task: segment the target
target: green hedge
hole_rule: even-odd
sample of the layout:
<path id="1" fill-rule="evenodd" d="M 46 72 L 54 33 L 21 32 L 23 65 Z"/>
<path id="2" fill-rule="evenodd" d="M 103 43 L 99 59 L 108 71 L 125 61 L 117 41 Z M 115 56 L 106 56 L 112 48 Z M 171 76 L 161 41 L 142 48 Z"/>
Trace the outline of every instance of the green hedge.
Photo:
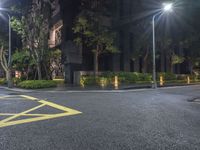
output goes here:
<path id="1" fill-rule="evenodd" d="M 159 77 L 162 76 L 164 77 L 162 78 L 166 81 L 167 79 L 167 81 L 172 80 L 177 80 L 177 78 L 176 74 L 175 74 L 168 72 L 161 72 L 163 73 L 158 73 L 157 80 L 159 80 Z"/>
<path id="2" fill-rule="evenodd" d="M 26 80 L 28 81 L 23 81 L 18 84 L 18 87 L 28 89 L 38 89 L 45 88 L 56 87 L 57 85 L 55 81 L 49 80 Z"/>
<path id="3" fill-rule="evenodd" d="M 6 85 L 7 83 L 6 79 L 5 78 L 1 78 L 0 81 L 0 85 Z"/>
<path id="4" fill-rule="evenodd" d="M 80 80 L 82 86 L 83 85 L 93 85 L 100 84 L 109 85 L 113 84 L 115 75 L 116 76 L 118 76 L 119 82 L 122 83 L 138 83 L 142 82 L 140 81 L 150 83 L 152 79 L 152 75 L 150 74 L 145 74 L 133 72 L 120 72 L 116 73 L 110 72 L 104 72 L 103 74 L 97 77 L 93 76 L 82 76 Z"/>
<path id="5" fill-rule="evenodd" d="M 96 77 L 91 75 L 89 76 L 82 76 L 81 79 L 81 85 L 99 85 L 103 83 L 105 85 L 112 85 L 114 81 L 114 77 L 118 75 L 119 83 L 133 84 L 134 83 L 142 84 L 151 83 L 152 79 L 152 74 L 146 73 L 128 72 L 103 72 L 100 76 Z M 157 79 L 158 83 L 160 80 L 160 76 L 163 76 L 163 79 L 165 83 L 183 83 L 187 82 L 187 77 L 189 76 L 191 81 L 191 82 L 195 82 L 199 81 L 199 76 L 192 75 L 186 75 L 184 74 L 178 75 L 168 72 L 159 72 L 161 73 L 157 73 Z"/>

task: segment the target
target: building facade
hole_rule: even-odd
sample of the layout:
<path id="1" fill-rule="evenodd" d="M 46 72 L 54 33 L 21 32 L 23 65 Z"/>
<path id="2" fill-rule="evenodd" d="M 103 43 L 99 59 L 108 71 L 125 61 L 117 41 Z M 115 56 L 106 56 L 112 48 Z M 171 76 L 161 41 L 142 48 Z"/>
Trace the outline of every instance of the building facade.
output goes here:
<path id="1" fill-rule="evenodd" d="M 136 58 L 134 55 L 136 53 L 135 44 L 135 40 L 137 37 L 134 26 L 139 25 L 140 18 L 137 18 L 141 8 L 149 9 L 147 4 L 150 1 L 146 0 L 112 0 L 112 7 L 110 7 L 111 15 L 109 19 L 111 23 L 114 30 L 116 31 L 117 35 L 116 45 L 121 53 L 113 54 L 104 54 L 100 56 L 99 61 L 99 67 L 100 71 L 113 71 L 117 72 L 121 71 L 130 72 L 151 72 L 151 45 L 148 51 Z M 76 18 L 80 11 L 81 0 L 54 0 L 52 3 L 52 11 L 51 29 L 49 41 L 49 47 L 61 49 L 62 53 L 62 63 L 64 67 L 64 72 L 65 79 L 67 83 L 73 83 L 74 72 L 79 71 L 92 71 L 94 66 L 93 61 L 93 53 L 76 45 L 73 41 L 74 41 L 74 34 L 72 29 Z M 160 52 L 160 59 L 157 59 L 157 70 L 160 72 L 170 72 L 170 60 L 166 57 L 164 53 Z M 178 65 L 172 70 L 176 70 L 179 74 L 182 66 Z M 180 48 L 177 49 L 181 55 L 184 51 Z M 149 32 L 149 33 L 151 37 L 151 32 Z M 150 30 L 151 26 L 149 24 Z"/>

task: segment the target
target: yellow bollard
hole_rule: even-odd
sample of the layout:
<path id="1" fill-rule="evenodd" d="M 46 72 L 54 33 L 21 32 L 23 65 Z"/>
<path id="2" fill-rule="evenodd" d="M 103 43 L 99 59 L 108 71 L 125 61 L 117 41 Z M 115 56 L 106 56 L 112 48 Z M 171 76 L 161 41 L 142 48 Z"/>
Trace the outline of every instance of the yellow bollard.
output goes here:
<path id="1" fill-rule="evenodd" d="M 115 76 L 114 84 L 114 88 L 117 90 L 119 87 L 118 76 Z"/>
<path id="2" fill-rule="evenodd" d="M 190 78 L 191 77 L 187 76 L 187 84 L 190 84 L 191 83 Z"/>
<path id="3" fill-rule="evenodd" d="M 160 86 L 163 86 L 164 84 L 163 76 L 161 74 L 160 79 Z"/>
<path id="4" fill-rule="evenodd" d="M 106 85 L 106 82 L 104 78 L 101 78 L 100 81 L 100 85 L 103 89 Z"/>
<path id="5" fill-rule="evenodd" d="M 85 79 L 86 78 L 82 77 L 80 79 L 80 85 L 83 89 L 85 86 Z"/>

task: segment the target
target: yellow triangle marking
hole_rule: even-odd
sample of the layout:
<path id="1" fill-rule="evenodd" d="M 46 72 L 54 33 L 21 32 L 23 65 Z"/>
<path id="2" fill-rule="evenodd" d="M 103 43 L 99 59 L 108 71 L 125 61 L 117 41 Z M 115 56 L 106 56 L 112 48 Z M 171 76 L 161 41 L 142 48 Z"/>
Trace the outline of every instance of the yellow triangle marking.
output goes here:
<path id="1" fill-rule="evenodd" d="M 5 123 L 6 122 L 14 119 L 21 116 L 22 115 L 30 112 L 37 109 L 42 107 L 46 105 L 45 104 L 41 104 L 41 105 L 35 107 L 20 113 L 13 116 L 12 116 L 0 121 L 0 123 Z"/>
<path id="2" fill-rule="evenodd" d="M 26 98 L 30 100 L 39 100 L 36 98 L 31 96 L 23 95 L 18 95 L 24 98 Z"/>
<path id="3" fill-rule="evenodd" d="M 22 114 L 19 116 L 31 116 L 35 117 L 40 116 L 51 116 L 55 114 L 50 115 L 52 114 Z M 0 113 L 0 116 L 12 116 L 18 114 L 16 113 Z"/>
<path id="4" fill-rule="evenodd" d="M 0 116 L 9 116 L 9 117 L 0 121 L 0 128 L 9 126 L 21 124 L 28 123 L 45 120 L 50 119 L 52 119 L 67 116 L 81 114 L 82 112 L 60 105 L 56 104 L 55 103 L 44 100 L 41 100 L 36 102 L 41 103 L 40 105 L 32 108 L 28 110 L 24 111 L 20 113 L 0 113 Z M 49 114 L 31 114 L 30 112 L 45 106 L 49 106 L 62 111 L 65 113 Z M 29 100 L 38 100 L 37 98 L 25 95 L 18 95 Z M 13 121 L 12 120 L 20 117 L 22 116 L 26 116 L 35 117 L 33 118 L 22 119 Z"/>
<path id="5" fill-rule="evenodd" d="M 0 99 L 9 98 L 15 97 L 13 96 L 7 95 L 5 96 L 1 96 Z"/>

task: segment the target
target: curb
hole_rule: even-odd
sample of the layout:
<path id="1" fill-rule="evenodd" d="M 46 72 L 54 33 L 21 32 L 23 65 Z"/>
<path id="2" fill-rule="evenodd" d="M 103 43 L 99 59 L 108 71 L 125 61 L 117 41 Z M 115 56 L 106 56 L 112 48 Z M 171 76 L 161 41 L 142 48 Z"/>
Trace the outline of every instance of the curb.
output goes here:
<path id="1" fill-rule="evenodd" d="M 94 90 L 96 89 L 86 90 L 88 89 L 80 90 L 72 90 L 74 89 L 69 90 L 65 89 L 67 90 L 50 90 L 46 89 L 40 90 L 36 89 L 38 90 L 31 90 L 15 88 L 11 88 L 0 86 L 0 89 L 4 89 L 9 91 L 18 92 L 26 93 L 35 92 L 44 92 L 51 93 L 56 92 L 61 93 L 65 92 L 66 93 L 112 93 L 127 92 L 142 91 L 153 90 L 157 90 L 157 89 L 161 90 L 167 89 L 180 88 L 185 88 L 193 86 L 200 86 L 200 84 L 192 84 L 190 85 L 172 85 L 161 87 L 159 87 L 156 89 L 154 89 L 149 86 L 150 87 L 145 86 L 133 87 L 124 88 L 115 90 L 113 89 L 107 89 L 109 90 L 103 89 L 98 89 Z"/>
<path id="2" fill-rule="evenodd" d="M 4 89 L 10 91 L 18 92 L 22 92 L 26 93 L 29 92 L 33 92 L 35 90 L 28 90 L 16 88 L 10 88 L 2 86 L 0 86 L 0 89 Z"/>

